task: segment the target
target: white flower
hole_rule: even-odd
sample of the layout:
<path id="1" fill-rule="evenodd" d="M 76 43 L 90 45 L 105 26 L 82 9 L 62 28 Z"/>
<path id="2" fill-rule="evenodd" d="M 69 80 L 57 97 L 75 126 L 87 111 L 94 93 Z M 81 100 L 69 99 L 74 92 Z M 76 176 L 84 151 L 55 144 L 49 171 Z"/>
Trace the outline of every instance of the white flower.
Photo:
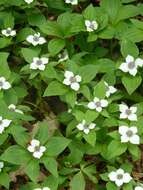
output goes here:
<path id="1" fill-rule="evenodd" d="M 35 0 L 23 0 L 28 4 L 29 4 L 33 2 Z"/>
<path id="2" fill-rule="evenodd" d="M 96 109 L 97 112 L 101 112 L 103 110 L 101 109 L 108 106 L 108 101 L 104 99 L 100 99 L 96 97 L 93 99 L 94 100 L 88 103 L 88 108 L 94 110 L 92 109 Z"/>
<path id="3" fill-rule="evenodd" d="M 40 37 L 40 33 L 35 33 L 34 35 L 30 35 L 25 39 L 34 46 L 41 45 L 45 43 L 46 43 L 46 41 L 44 37 Z"/>
<path id="4" fill-rule="evenodd" d="M 7 37 L 11 36 L 15 36 L 16 35 L 16 31 L 11 29 L 10 27 L 6 29 L 4 29 L 1 31 L 3 35 Z"/>
<path id="5" fill-rule="evenodd" d="M 22 111 L 18 109 L 15 108 L 17 107 L 13 104 L 10 104 L 8 107 L 9 110 L 22 114 L 23 114 L 23 111 Z"/>
<path id="6" fill-rule="evenodd" d="M 129 54 L 126 58 L 126 62 L 122 63 L 119 68 L 121 70 L 124 72 L 128 72 L 132 75 L 135 76 L 137 73 L 137 69 L 138 67 L 142 67 L 143 65 L 143 59 L 140 58 L 134 59 L 134 57 L 130 55 Z"/>
<path id="7" fill-rule="evenodd" d="M 4 168 L 4 162 L 0 162 L 0 171 L 1 173 L 3 166 Z"/>
<path id="8" fill-rule="evenodd" d="M 46 147 L 44 146 L 40 146 L 40 141 L 39 141 L 35 139 L 33 139 L 30 143 L 30 144 L 27 149 L 28 149 L 29 152 L 33 153 L 33 157 L 38 158 L 36 159 L 40 159 L 43 155 L 43 154 L 46 150 Z"/>
<path id="9" fill-rule="evenodd" d="M 82 131 L 86 134 L 87 134 L 91 131 L 90 130 L 95 128 L 96 124 L 94 123 L 90 123 L 89 125 L 85 123 L 87 122 L 84 120 L 76 126 L 80 131 Z"/>
<path id="10" fill-rule="evenodd" d="M 137 121 L 137 117 L 136 113 L 137 111 L 137 107 L 133 106 L 132 107 L 128 107 L 128 106 L 124 104 L 120 104 L 119 107 L 120 113 L 121 111 L 120 115 L 120 119 L 129 119 L 131 121 Z"/>
<path id="11" fill-rule="evenodd" d="M 115 184 L 119 187 L 123 185 L 125 183 L 129 183 L 132 179 L 132 178 L 129 173 L 125 173 L 123 169 L 119 169 L 115 171 L 112 171 L 111 174 L 110 172 L 108 176 L 111 181 L 115 182 Z"/>
<path id="12" fill-rule="evenodd" d="M 140 144 L 140 138 L 137 134 L 138 130 L 137 127 L 133 126 L 130 127 L 126 126 L 120 126 L 119 128 L 119 132 L 121 135 L 121 142 L 124 143 L 129 142 L 133 144 Z"/>
<path id="13" fill-rule="evenodd" d="M 98 29 L 98 24 L 95 20 L 91 21 L 89 20 L 85 20 L 85 25 L 88 32 L 92 32 Z"/>
<path id="14" fill-rule="evenodd" d="M 106 97 L 108 97 L 112 94 L 116 92 L 117 90 L 115 87 L 111 86 L 109 86 L 107 82 L 104 82 L 104 83 L 106 87 Z"/>
<path id="15" fill-rule="evenodd" d="M 135 187 L 135 189 L 133 190 L 143 190 L 143 186 L 139 186 Z"/>
<path id="16" fill-rule="evenodd" d="M 6 127 L 7 128 L 9 126 L 12 121 L 13 120 L 3 119 L 2 116 L 0 116 L 0 134 L 2 134 Z"/>
<path id="17" fill-rule="evenodd" d="M 38 69 L 43 71 L 45 69 L 45 65 L 48 63 L 49 59 L 44 57 L 41 58 L 35 57 L 34 56 L 33 61 L 30 65 L 30 69 L 37 70 Z"/>
<path id="18" fill-rule="evenodd" d="M 4 77 L 0 77 L 0 91 L 2 89 L 6 90 L 10 88 L 11 88 L 11 86 L 9 82 L 7 81 L 6 80 Z"/>
<path id="19" fill-rule="evenodd" d="M 50 188 L 49 187 L 45 187 L 43 188 L 37 188 L 33 190 L 50 190 Z"/>
<path id="20" fill-rule="evenodd" d="M 69 4 L 76 5 L 78 4 L 78 0 L 65 0 L 65 3 Z"/>
<path id="21" fill-rule="evenodd" d="M 80 87 L 79 83 L 80 83 L 82 79 L 81 80 L 81 76 L 77 75 L 74 75 L 73 72 L 69 71 L 65 71 L 64 76 L 65 76 L 65 80 L 64 78 L 63 84 L 64 84 L 71 87 L 73 90 L 78 91 Z"/>
<path id="22" fill-rule="evenodd" d="M 69 57 L 67 51 L 63 51 L 65 52 L 59 54 L 58 56 L 59 60 L 58 61 L 59 63 L 65 61 L 69 59 Z"/>

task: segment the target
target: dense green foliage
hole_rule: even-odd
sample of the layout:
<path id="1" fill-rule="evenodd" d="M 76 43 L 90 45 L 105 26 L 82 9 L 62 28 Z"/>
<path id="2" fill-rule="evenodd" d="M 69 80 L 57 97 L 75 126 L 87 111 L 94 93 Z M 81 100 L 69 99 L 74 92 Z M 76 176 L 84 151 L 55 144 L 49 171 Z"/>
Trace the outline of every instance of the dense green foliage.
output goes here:
<path id="1" fill-rule="evenodd" d="M 143 32 L 143 6 L 142 1 L 136 0 L 43 0 L 0 0 L 0 126 L 0 189 L 18 190 L 63 190 L 67 189 L 74 190 L 143 190 L 142 179 L 143 123 Z"/>

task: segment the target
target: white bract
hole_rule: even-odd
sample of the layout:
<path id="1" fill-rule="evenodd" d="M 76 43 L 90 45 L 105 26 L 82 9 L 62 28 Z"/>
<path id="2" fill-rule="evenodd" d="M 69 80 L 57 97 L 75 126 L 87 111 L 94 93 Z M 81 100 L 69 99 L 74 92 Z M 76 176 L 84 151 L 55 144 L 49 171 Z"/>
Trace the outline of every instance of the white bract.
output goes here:
<path id="1" fill-rule="evenodd" d="M 22 114 L 23 114 L 23 111 L 20 110 L 16 108 L 16 105 L 12 104 L 11 103 L 8 107 L 9 110 L 12 111 Z"/>
<path id="2" fill-rule="evenodd" d="M 28 4 L 29 4 L 33 2 L 35 0 L 23 0 Z"/>
<path id="3" fill-rule="evenodd" d="M 85 25 L 88 32 L 92 32 L 98 29 L 98 24 L 95 20 L 91 21 L 89 20 L 85 20 Z"/>
<path id="4" fill-rule="evenodd" d="M 35 35 L 30 35 L 25 39 L 34 46 L 41 45 L 45 43 L 46 43 L 46 39 L 43 37 L 41 37 L 39 32 L 37 33 L 33 34 Z"/>
<path id="5" fill-rule="evenodd" d="M 16 31 L 12 29 L 10 27 L 6 29 L 4 29 L 1 31 L 3 35 L 7 37 L 11 36 L 15 36 L 16 35 Z"/>
<path id="6" fill-rule="evenodd" d="M 58 56 L 59 60 L 58 61 L 59 63 L 65 61 L 69 59 L 69 57 L 67 51 L 63 51 L 65 52 L 59 54 Z"/>
<path id="7" fill-rule="evenodd" d="M 50 190 L 50 188 L 49 187 L 45 187 L 43 188 L 37 188 L 33 190 Z"/>
<path id="8" fill-rule="evenodd" d="M 93 99 L 94 100 L 88 103 L 88 108 L 94 110 L 94 108 L 97 112 L 101 112 L 103 108 L 108 106 L 108 101 L 104 99 L 100 99 L 96 97 Z"/>
<path id="9" fill-rule="evenodd" d="M 137 134 L 138 130 L 137 127 L 133 126 L 130 127 L 126 126 L 120 126 L 119 128 L 119 132 L 121 135 L 121 142 L 124 143 L 131 142 L 129 143 L 136 144 L 140 144 L 140 138 Z"/>
<path id="10" fill-rule="evenodd" d="M 65 3 L 69 4 L 76 5 L 78 4 L 78 0 L 65 0 Z"/>
<path id="11" fill-rule="evenodd" d="M 49 59 L 45 57 L 40 58 L 36 57 L 35 58 L 34 56 L 33 61 L 30 65 L 30 69 L 37 70 L 38 69 L 43 71 L 45 69 L 45 65 L 48 64 Z"/>
<path id="12" fill-rule="evenodd" d="M 77 75 L 74 75 L 74 73 L 70 71 L 65 71 L 64 75 L 65 77 L 64 81 L 63 79 L 63 84 L 64 84 L 71 87 L 71 89 L 76 90 L 74 91 L 78 91 L 80 87 L 80 84 L 78 83 L 80 83 L 82 79 L 81 80 L 81 76 Z"/>
<path id="13" fill-rule="evenodd" d="M 4 168 L 4 162 L 0 162 L 0 171 L 1 173 L 3 166 Z"/>
<path id="14" fill-rule="evenodd" d="M 104 82 L 104 83 L 106 87 L 106 97 L 108 97 L 112 94 L 114 94 L 117 90 L 115 87 L 111 86 L 109 86 L 107 82 Z"/>
<path id="15" fill-rule="evenodd" d="M 129 173 L 125 173 L 123 169 L 119 169 L 115 171 L 112 171 L 111 174 L 110 172 L 108 176 L 111 181 L 115 182 L 115 184 L 119 187 L 123 185 L 125 183 L 129 183 L 132 179 L 132 178 Z"/>
<path id="16" fill-rule="evenodd" d="M 2 115 L 1 117 L 0 115 L 0 134 L 2 134 L 6 127 L 7 128 L 9 126 L 12 121 L 13 120 L 3 119 Z"/>
<path id="17" fill-rule="evenodd" d="M 29 152 L 33 153 L 33 157 L 34 157 L 38 159 L 39 159 L 44 155 L 42 154 L 46 151 L 46 147 L 44 146 L 42 146 L 40 145 L 40 141 L 35 139 L 33 139 L 30 143 L 30 144 L 27 149 L 28 149 Z"/>
<path id="18" fill-rule="evenodd" d="M 6 80 L 4 77 L 0 77 L 0 91 L 2 89 L 6 90 L 10 88 L 11 88 L 11 84 L 7 81 Z"/>
<path id="19" fill-rule="evenodd" d="M 143 59 L 140 58 L 134 59 L 134 57 L 130 55 L 129 54 L 126 58 L 126 62 L 122 63 L 119 68 L 121 70 L 126 73 L 127 72 L 131 75 L 135 76 L 137 73 L 137 71 L 138 67 L 142 67 L 143 65 Z"/>
<path id="20" fill-rule="evenodd" d="M 133 190 L 143 190 L 143 186 L 139 186 L 135 187 L 135 189 Z"/>
<path id="21" fill-rule="evenodd" d="M 124 104 L 120 104 L 119 107 L 120 113 L 121 111 L 120 115 L 120 119 L 127 119 L 131 121 L 137 121 L 137 117 L 136 113 L 137 111 L 137 107 L 133 106 L 129 107 L 128 106 Z"/>
<path id="22" fill-rule="evenodd" d="M 83 133 L 88 134 L 90 131 L 91 130 L 95 128 L 96 124 L 94 123 L 86 124 L 86 121 L 84 120 L 76 126 L 79 130 L 85 132 Z"/>

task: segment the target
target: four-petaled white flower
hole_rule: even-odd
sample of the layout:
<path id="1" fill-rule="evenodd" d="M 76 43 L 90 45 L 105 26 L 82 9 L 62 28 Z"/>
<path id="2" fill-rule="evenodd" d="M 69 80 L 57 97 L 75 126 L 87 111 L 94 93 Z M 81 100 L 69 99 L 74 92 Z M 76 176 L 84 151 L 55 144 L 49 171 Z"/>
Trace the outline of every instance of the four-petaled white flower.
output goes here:
<path id="1" fill-rule="evenodd" d="M 124 170 L 123 169 L 119 169 L 115 171 L 112 171 L 111 174 L 110 172 L 108 176 L 111 181 L 115 182 L 115 184 L 119 187 L 123 185 L 125 183 L 129 183 L 132 179 L 132 178 L 129 173 L 124 172 Z"/>
<path id="2" fill-rule="evenodd" d="M 28 4 L 29 4 L 33 2 L 35 0 L 23 0 Z"/>
<path id="3" fill-rule="evenodd" d="M 119 107 L 120 113 L 121 111 L 120 115 L 120 119 L 127 119 L 131 121 L 137 121 L 137 117 L 136 113 L 137 111 L 137 107 L 133 106 L 129 107 L 128 106 L 124 104 L 120 104 Z"/>
<path id="4" fill-rule="evenodd" d="M 94 19 L 93 21 L 89 20 L 85 20 L 85 25 L 88 32 L 92 32 L 98 29 L 98 24 Z"/>
<path id="5" fill-rule="evenodd" d="M 78 91 L 80 87 L 80 84 L 78 83 L 80 83 L 82 79 L 81 80 L 81 76 L 77 75 L 74 75 L 74 73 L 70 71 L 65 71 L 64 75 L 65 77 L 64 81 L 63 79 L 63 84 L 64 84 L 71 87 L 71 89 L 76 90 L 74 91 Z"/>
<path id="6" fill-rule="evenodd" d="M 9 126 L 12 121 L 13 120 L 3 119 L 2 115 L 1 117 L 0 115 L 0 134 L 2 134 L 6 127 L 7 128 Z"/>
<path id="7" fill-rule="evenodd" d="M 133 126 L 130 127 L 126 126 L 120 126 L 119 128 L 119 132 L 121 135 L 121 142 L 124 143 L 131 142 L 129 143 L 136 144 L 140 144 L 140 138 L 137 134 L 138 130 L 137 127 Z"/>
<path id="8" fill-rule="evenodd" d="M 40 58 L 36 57 L 35 58 L 34 56 L 33 61 L 30 65 L 30 69 L 37 70 L 38 69 L 43 71 L 45 69 L 45 65 L 48 64 L 49 59 L 45 57 Z"/>
<path id="9" fill-rule="evenodd" d="M 7 37 L 11 36 L 15 36 L 16 35 L 16 31 L 12 29 L 10 27 L 6 29 L 4 29 L 1 31 L 3 35 Z"/>
<path id="10" fill-rule="evenodd" d="M 139 186 L 135 187 L 135 189 L 133 190 L 143 190 L 143 186 Z"/>
<path id="11" fill-rule="evenodd" d="M 23 111 L 20 110 L 16 108 L 16 105 L 12 104 L 11 103 L 8 107 L 9 110 L 15 112 L 22 114 L 23 114 Z"/>
<path id="12" fill-rule="evenodd" d="M 129 54 L 126 58 L 126 62 L 122 63 L 119 68 L 121 70 L 124 72 L 129 72 L 129 74 L 134 76 L 138 73 L 137 72 L 138 67 L 142 67 L 143 65 L 143 59 L 140 58 L 134 59 L 134 57 L 130 55 Z"/>
<path id="13" fill-rule="evenodd" d="M 6 80 L 4 77 L 0 77 L 0 91 L 2 89 L 6 90 L 10 88 L 11 88 L 11 84 L 7 81 Z"/>
<path id="14" fill-rule="evenodd" d="M 50 190 L 50 188 L 48 187 L 44 187 L 42 188 L 37 188 L 33 190 Z"/>
<path id="15" fill-rule="evenodd" d="M 65 61 L 69 59 L 69 57 L 67 51 L 65 49 L 65 51 L 59 54 L 58 56 L 59 60 L 58 61 L 59 63 Z"/>
<path id="16" fill-rule="evenodd" d="M 86 121 L 84 120 L 76 126 L 79 130 L 85 132 L 83 133 L 88 134 L 90 131 L 91 130 L 95 128 L 96 124 L 94 123 L 86 124 Z"/>
<path id="17" fill-rule="evenodd" d="M 35 35 L 30 35 L 25 39 L 34 46 L 41 45 L 45 43 L 46 43 L 46 39 L 43 37 L 41 37 L 39 32 L 37 33 L 33 34 Z"/>
<path id="18" fill-rule="evenodd" d="M 65 3 L 69 4 L 76 5 L 78 4 L 78 0 L 65 0 Z"/>
<path id="19" fill-rule="evenodd" d="M 106 97 L 108 97 L 112 94 L 116 92 L 118 90 L 113 86 L 109 86 L 107 82 L 104 82 L 104 83 L 106 87 Z"/>
<path id="20" fill-rule="evenodd" d="M 4 166 L 4 162 L 0 162 L 0 172 L 1 172 Z"/>
<path id="21" fill-rule="evenodd" d="M 93 99 L 94 100 L 88 103 L 88 108 L 94 110 L 92 109 L 96 109 L 97 112 L 101 112 L 103 108 L 108 106 L 108 101 L 104 99 L 100 99 L 96 97 Z"/>
<path id="22" fill-rule="evenodd" d="M 35 139 L 33 139 L 30 143 L 30 144 L 27 149 L 28 149 L 29 152 L 33 153 L 33 157 L 34 157 L 38 159 L 39 159 L 44 155 L 42 154 L 46 151 L 46 147 L 44 146 L 42 146 L 40 145 L 40 141 Z"/>

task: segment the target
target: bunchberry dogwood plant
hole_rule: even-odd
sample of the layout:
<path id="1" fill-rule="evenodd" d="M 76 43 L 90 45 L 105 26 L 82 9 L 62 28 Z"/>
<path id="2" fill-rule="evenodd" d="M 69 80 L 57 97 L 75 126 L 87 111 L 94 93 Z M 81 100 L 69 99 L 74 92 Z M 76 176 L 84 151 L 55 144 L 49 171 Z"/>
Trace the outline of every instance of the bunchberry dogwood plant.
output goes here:
<path id="1" fill-rule="evenodd" d="M 88 103 L 88 108 L 94 110 L 94 108 L 97 112 L 101 112 L 103 108 L 107 107 L 108 105 L 108 101 L 104 99 L 100 99 L 96 97 L 93 99 L 94 100 Z"/>
<path id="2" fill-rule="evenodd" d="M 34 56 L 33 61 L 30 65 L 30 69 L 37 70 L 38 69 L 43 71 L 43 69 L 44 71 L 46 66 L 44 65 L 48 64 L 48 60 L 49 62 L 48 58 L 43 57 L 41 58 L 35 57 Z"/>
<path id="3" fill-rule="evenodd" d="M 137 121 L 137 117 L 136 113 L 137 111 L 137 107 L 133 106 L 129 107 L 128 106 L 124 104 L 120 104 L 119 106 L 120 114 L 120 119 L 127 119 L 131 121 Z"/>
<path id="4" fill-rule="evenodd" d="M 11 29 L 10 27 L 6 29 L 4 29 L 2 30 L 2 34 L 7 37 L 11 36 L 12 37 L 16 35 L 16 31 Z"/>
<path id="5" fill-rule="evenodd" d="M 142 46 L 143 36 L 143 0 L 0 0 L 0 190 L 106 190 L 143 190 L 143 177 L 142 173 L 143 153 L 143 50 Z"/>
<path id="6" fill-rule="evenodd" d="M 90 131 L 91 130 L 95 128 L 96 124 L 94 123 L 86 124 L 86 121 L 84 120 L 76 126 L 78 130 L 79 129 L 81 131 L 82 131 L 86 134 L 88 134 Z"/>
<path id="7" fill-rule="evenodd" d="M 66 86 L 71 86 L 69 87 L 75 91 L 78 91 L 80 87 L 80 83 L 82 80 L 81 76 L 79 75 L 74 75 L 74 73 L 70 71 L 65 71 L 64 75 L 65 79 L 63 80 L 63 84 L 68 85 Z"/>
<path id="8" fill-rule="evenodd" d="M 28 151 L 32 153 L 34 155 L 32 156 L 38 159 L 40 159 L 43 155 L 46 150 L 46 147 L 45 146 L 41 146 L 40 143 L 41 142 L 35 139 L 34 139 L 29 143 L 31 144 L 27 147 Z"/>
<path id="9" fill-rule="evenodd" d="M 124 170 L 120 168 L 121 169 L 119 169 L 115 171 L 110 172 L 108 176 L 110 180 L 114 182 L 119 188 L 121 186 L 125 183 L 129 183 L 132 179 L 132 178 L 129 173 L 125 172 Z"/>
<path id="10" fill-rule="evenodd" d="M 98 23 L 95 21 L 85 20 L 85 25 L 88 32 L 92 32 L 98 29 Z"/>
<path id="11" fill-rule="evenodd" d="M 131 142 L 129 143 L 136 144 L 140 144 L 140 138 L 137 134 L 138 130 L 137 127 L 133 126 L 130 127 L 126 126 L 120 126 L 119 128 L 119 132 L 121 136 L 121 142 L 124 143 Z"/>

